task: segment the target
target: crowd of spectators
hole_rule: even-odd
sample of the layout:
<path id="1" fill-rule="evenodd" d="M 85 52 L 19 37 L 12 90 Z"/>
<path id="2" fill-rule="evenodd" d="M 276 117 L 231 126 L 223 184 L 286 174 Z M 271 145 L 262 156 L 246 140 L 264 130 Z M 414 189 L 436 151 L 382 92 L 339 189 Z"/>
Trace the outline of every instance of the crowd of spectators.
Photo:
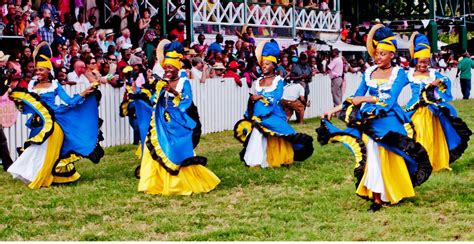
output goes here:
<path id="1" fill-rule="evenodd" d="M 3 49 L 8 68 L 16 71 L 14 79 L 25 86 L 34 76 L 33 50 L 42 41 L 48 42 L 52 50 L 53 75 L 63 84 L 70 85 L 81 83 L 88 83 L 97 81 L 110 84 L 115 87 L 122 87 L 125 81 L 122 69 L 127 66 L 132 66 L 135 72 L 134 80 L 144 80 L 154 75 L 163 76 L 163 69 L 156 59 L 156 49 L 160 40 L 164 38 L 158 18 L 151 15 L 149 10 L 143 5 L 138 5 L 135 0 L 110 1 L 112 15 L 108 22 L 102 25 L 97 22 L 97 7 L 90 0 L 75 0 L 74 6 L 64 6 L 58 2 L 54 4 L 49 0 L 42 0 L 40 7 L 36 10 L 30 0 L 0 0 L 0 25 L 3 35 L 17 36 L 23 39 L 13 39 L 7 49 Z M 245 26 L 234 30 L 235 37 L 226 39 L 223 35 L 217 34 L 213 43 L 208 42 L 205 35 L 200 34 L 195 42 L 191 43 L 185 38 L 185 22 L 177 19 L 166 38 L 172 41 L 181 42 L 185 48 L 185 54 L 182 61 L 189 77 L 204 83 L 209 79 L 220 78 L 231 78 L 237 86 L 249 86 L 262 75 L 255 56 L 256 42 L 254 31 L 259 28 Z M 314 44 L 308 44 L 306 50 L 301 50 L 300 42 L 296 39 L 287 46 L 281 46 L 281 58 L 276 72 L 288 82 L 298 83 L 302 87 L 294 86 L 291 94 L 287 94 L 287 101 L 296 97 L 302 102 L 297 106 L 311 106 L 308 100 L 309 84 L 315 74 L 328 75 L 345 89 L 343 73 L 363 72 L 374 63 L 361 57 L 340 57 L 341 65 L 334 65 L 333 59 L 340 58 L 331 52 L 317 51 Z M 458 60 L 450 50 L 442 49 L 439 53 L 435 53 L 432 58 L 432 67 L 446 70 L 457 66 Z M 354 45 L 365 45 L 365 37 L 355 25 L 352 29 L 344 22 L 340 39 Z M 310 5 L 322 9 L 328 6 L 328 0 L 314 1 L 296 1 L 296 4 L 304 6 Z M 393 61 L 406 68 L 410 66 L 408 55 L 402 55 Z M 293 4 L 288 1 L 281 0 L 270 3 L 284 4 Z M 301 97 L 301 87 L 304 92 Z M 335 74 L 334 67 L 338 70 Z"/>

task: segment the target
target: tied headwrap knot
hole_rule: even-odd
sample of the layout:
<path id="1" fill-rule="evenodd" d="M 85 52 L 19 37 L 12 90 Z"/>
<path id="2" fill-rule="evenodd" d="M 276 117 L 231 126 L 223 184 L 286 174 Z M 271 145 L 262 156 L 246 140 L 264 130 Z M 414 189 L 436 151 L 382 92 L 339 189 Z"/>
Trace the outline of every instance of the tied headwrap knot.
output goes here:
<path id="1" fill-rule="evenodd" d="M 379 41 L 373 40 L 373 42 L 377 49 L 380 49 L 393 52 L 396 52 L 396 48 L 397 49 L 393 41 L 395 41 L 395 37 L 394 36 L 390 36 L 390 37 L 385 38 Z"/>
<path id="2" fill-rule="evenodd" d="M 415 51 L 414 56 L 414 58 L 429 58 L 430 56 L 431 51 L 431 47 L 427 44 L 423 43 L 418 43 L 417 46 L 421 48 L 416 48 L 421 50 Z"/>
<path id="3" fill-rule="evenodd" d="M 165 54 L 165 58 L 163 62 L 163 66 L 167 64 L 171 65 L 180 70 L 182 66 L 182 64 L 180 60 L 183 58 L 183 55 L 175 51 L 170 51 L 172 52 L 168 52 Z"/>

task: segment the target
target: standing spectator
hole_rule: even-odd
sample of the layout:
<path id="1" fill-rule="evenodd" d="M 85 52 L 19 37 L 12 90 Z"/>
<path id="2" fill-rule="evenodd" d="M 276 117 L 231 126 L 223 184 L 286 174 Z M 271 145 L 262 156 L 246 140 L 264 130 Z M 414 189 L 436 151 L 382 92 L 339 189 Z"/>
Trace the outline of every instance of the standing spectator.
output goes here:
<path id="1" fill-rule="evenodd" d="M 138 31 L 136 36 L 137 42 L 138 43 L 134 43 L 134 45 L 138 45 L 139 47 L 143 47 L 144 41 L 144 35 L 146 31 L 151 25 L 150 26 L 152 18 L 151 20 L 150 12 L 148 9 L 144 9 L 143 11 L 142 18 L 139 19 L 138 26 Z"/>
<path id="2" fill-rule="evenodd" d="M 471 69 L 474 68 L 474 63 L 471 59 L 468 52 L 466 51 L 463 55 L 463 56 L 462 60 L 458 63 L 458 69 L 456 74 L 456 78 L 458 78 L 460 73 L 460 78 L 461 90 L 463 95 L 463 99 L 469 99 L 470 95 L 471 85 Z"/>
<path id="3" fill-rule="evenodd" d="M 216 37 L 216 41 L 209 46 L 207 55 L 207 59 L 210 59 L 215 57 L 216 53 L 220 53 L 221 54 L 223 50 L 221 44 L 223 43 L 224 39 L 222 35 L 221 34 L 217 34 Z"/>
<path id="4" fill-rule="evenodd" d="M 334 108 L 342 103 L 342 99 L 343 73 L 344 63 L 342 57 L 339 56 L 339 50 L 337 49 L 333 49 L 331 55 L 332 53 L 332 59 L 330 63 L 328 64 L 327 68 L 327 72 L 329 75 L 331 79 L 331 91 L 333 99 L 333 102 Z"/>
<path id="5" fill-rule="evenodd" d="M 61 45 L 65 45 L 67 41 L 66 37 L 64 35 L 63 37 L 64 29 L 64 25 L 63 27 L 62 23 L 58 22 L 55 26 L 55 31 L 53 37 L 53 42 L 51 46 L 53 49 L 58 46 Z"/>
<path id="6" fill-rule="evenodd" d="M 184 20 L 178 20 L 178 22 L 177 27 L 171 30 L 170 35 L 176 35 L 177 37 L 177 41 L 181 43 L 185 40 L 185 31 L 184 33 L 185 28 L 185 24 Z"/>
<path id="7" fill-rule="evenodd" d="M 306 101 L 304 97 L 305 95 L 305 89 L 301 83 L 298 83 L 291 81 L 285 86 L 281 100 L 288 122 L 295 111 L 299 124 L 303 124 L 304 120 L 304 113 L 306 105 Z"/>
<path id="8" fill-rule="evenodd" d="M 200 81 L 200 83 L 204 83 L 207 78 L 208 74 L 207 73 L 207 68 L 208 70 L 207 64 L 205 64 L 201 57 L 195 57 L 194 59 L 193 57 L 192 64 L 193 68 L 191 70 L 192 78 L 195 79 L 199 79 Z"/>
<path id="9" fill-rule="evenodd" d="M 291 72 L 287 72 L 288 64 L 289 66 L 289 61 L 287 56 L 283 56 L 281 59 L 280 65 L 277 67 L 276 71 L 279 76 L 286 80 L 289 76 Z"/>
<path id="10" fill-rule="evenodd" d="M 122 36 L 117 39 L 117 45 L 116 47 L 117 51 L 121 51 L 122 47 L 125 43 L 132 45 L 132 42 L 130 38 L 130 30 L 127 28 L 126 28 L 122 30 Z"/>
<path id="11" fill-rule="evenodd" d="M 13 161 L 10 156 L 10 152 L 9 152 L 7 139 L 3 131 L 3 127 L 0 123 L 0 158 L 2 161 L 2 165 L 4 170 L 6 171 L 13 162 Z M 2 50 L 1 52 L 0 50 L 0 67 L 5 67 L 10 56 L 11 55 L 5 55 Z M 0 96 L 3 96 L 4 94 L 7 90 L 2 90 L 4 91 L 0 91 Z"/>
<path id="12" fill-rule="evenodd" d="M 81 12 L 80 10 L 84 8 L 84 1 L 86 0 L 74 0 L 75 4 L 74 7 L 75 5 L 75 16 L 78 20 L 79 18 L 80 12 Z"/>
<path id="13" fill-rule="evenodd" d="M 46 8 L 51 14 L 51 18 L 54 19 L 59 19 L 61 12 L 57 10 L 55 6 L 52 3 L 51 5 L 51 0 L 45 0 L 40 6 L 40 11 L 43 12 Z"/>
<path id="14" fill-rule="evenodd" d="M 84 15 L 83 13 L 79 13 L 79 15 L 77 21 L 73 26 L 75 31 L 78 33 L 82 33 L 86 34 L 87 32 L 87 25 L 83 22 L 85 22 Z"/>
<path id="15" fill-rule="evenodd" d="M 51 44 L 53 42 L 54 38 L 54 32 L 52 27 L 51 26 L 51 19 L 49 18 L 45 18 L 44 21 L 45 22 L 44 26 L 39 29 L 39 31 L 38 31 L 41 38 L 41 40 L 48 42 L 48 44 Z"/>
<path id="16" fill-rule="evenodd" d="M 123 75 L 122 69 L 130 65 L 129 61 L 131 57 L 131 51 L 132 45 L 127 43 L 126 42 L 123 46 L 123 47 L 121 50 L 121 56 L 122 58 L 117 65 L 117 69 L 119 72 L 119 79 L 122 80 L 123 80 L 124 76 Z"/>
<path id="17" fill-rule="evenodd" d="M 119 15 L 121 19 L 120 28 L 122 30 L 129 27 L 129 25 L 131 25 L 136 22 L 138 13 L 138 10 L 133 6 L 132 5 L 132 1 L 134 0 L 123 0 L 119 11 Z"/>
<path id="18" fill-rule="evenodd" d="M 228 66 L 227 71 L 224 73 L 223 78 L 233 78 L 236 84 L 240 87 L 242 87 L 241 77 L 237 74 L 237 71 L 239 66 L 237 62 L 237 61 L 233 60 L 235 61 L 231 61 Z"/>
<path id="19" fill-rule="evenodd" d="M 222 63 L 215 63 L 213 67 L 212 67 L 215 72 L 216 73 L 213 73 L 212 77 L 209 78 L 223 78 L 223 74 L 226 68 L 225 67 Z"/>
<path id="20" fill-rule="evenodd" d="M 145 54 L 147 58 L 150 67 L 154 65 L 154 56 L 155 58 L 154 50 L 158 44 L 160 37 L 161 26 L 160 26 L 158 21 L 154 20 L 153 20 L 150 27 L 147 30 L 144 35 L 145 50 Z"/>
<path id="21" fill-rule="evenodd" d="M 198 42 L 192 46 L 198 54 L 200 57 L 204 57 L 204 53 L 208 47 L 207 43 L 206 45 L 205 42 L 205 37 L 202 33 L 198 35 Z"/>
<path id="22" fill-rule="evenodd" d="M 89 81 L 84 74 L 85 74 L 86 70 L 86 66 L 84 62 L 80 60 L 79 60 L 74 63 L 74 70 L 67 75 L 67 78 L 69 82 L 74 82 L 78 84 L 89 84 Z"/>
<path id="23" fill-rule="evenodd" d="M 293 66 L 292 73 L 291 71 L 290 79 L 296 82 L 304 83 L 305 91 L 305 101 L 307 101 L 307 98 L 310 91 L 309 89 L 309 85 L 308 85 L 311 80 L 312 69 L 308 63 L 308 58 L 306 54 L 305 53 L 301 53 L 299 58 L 299 62 Z"/>

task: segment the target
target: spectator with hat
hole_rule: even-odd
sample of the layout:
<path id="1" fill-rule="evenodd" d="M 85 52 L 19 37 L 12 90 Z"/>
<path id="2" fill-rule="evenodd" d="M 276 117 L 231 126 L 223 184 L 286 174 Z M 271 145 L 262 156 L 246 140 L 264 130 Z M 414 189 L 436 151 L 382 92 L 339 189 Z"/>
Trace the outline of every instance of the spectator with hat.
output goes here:
<path id="1" fill-rule="evenodd" d="M 235 60 L 230 62 L 226 71 L 223 76 L 223 78 L 233 78 L 236 84 L 240 87 L 242 87 L 241 77 L 237 74 L 239 66 L 239 64 Z"/>

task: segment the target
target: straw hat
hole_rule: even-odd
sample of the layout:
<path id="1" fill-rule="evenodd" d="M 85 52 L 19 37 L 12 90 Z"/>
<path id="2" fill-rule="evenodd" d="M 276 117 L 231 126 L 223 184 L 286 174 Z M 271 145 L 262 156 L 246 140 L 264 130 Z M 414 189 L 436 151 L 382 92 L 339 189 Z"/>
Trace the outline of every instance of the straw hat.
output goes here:
<path id="1" fill-rule="evenodd" d="M 172 42 L 171 41 L 167 39 L 164 39 L 160 41 L 156 49 L 156 53 L 157 61 L 160 63 L 158 64 L 162 64 L 165 58 L 164 49 L 165 45 L 166 45 Z"/>
<path id="2" fill-rule="evenodd" d="M 416 35 L 420 32 L 414 31 L 416 32 L 413 32 L 409 40 L 409 47 L 410 57 L 414 58 L 414 49 L 415 47 L 414 42 Z"/>
<path id="3" fill-rule="evenodd" d="M 376 47 L 374 47 L 373 40 L 375 34 L 378 29 L 385 27 L 383 24 L 378 24 L 374 26 L 373 26 L 369 33 L 367 37 L 366 45 L 367 49 L 368 52 L 371 57 L 374 57 L 375 53 L 375 51 Z"/>
<path id="4" fill-rule="evenodd" d="M 0 51 L 0 62 L 4 62 L 8 61 L 8 60 L 10 56 L 11 55 L 5 55 L 3 51 Z"/>
<path id="5" fill-rule="evenodd" d="M 212 67 L 213 69 L 218 70 L 224 70 L 226 69 L 224 65 L 222 63 L 218 62 L 219 63 L 215 63 Z"/>
<path id="6" fill-rule="evenodd" d="M 266 41 L 260 41 L 257 45 L 255 51 L 255 55 L 257 59 L 258 64 L 261 65 L 262 61 L 262 55 L 263 49 L 265 45 L 268 42 Z"/>
<path id="7" fill-rule="evenodd" d="M 185 54 L 190 55 L 197 55 L 196 51 L 192 48 L 186 48 L 185 46 L 184 50 Z"/>

